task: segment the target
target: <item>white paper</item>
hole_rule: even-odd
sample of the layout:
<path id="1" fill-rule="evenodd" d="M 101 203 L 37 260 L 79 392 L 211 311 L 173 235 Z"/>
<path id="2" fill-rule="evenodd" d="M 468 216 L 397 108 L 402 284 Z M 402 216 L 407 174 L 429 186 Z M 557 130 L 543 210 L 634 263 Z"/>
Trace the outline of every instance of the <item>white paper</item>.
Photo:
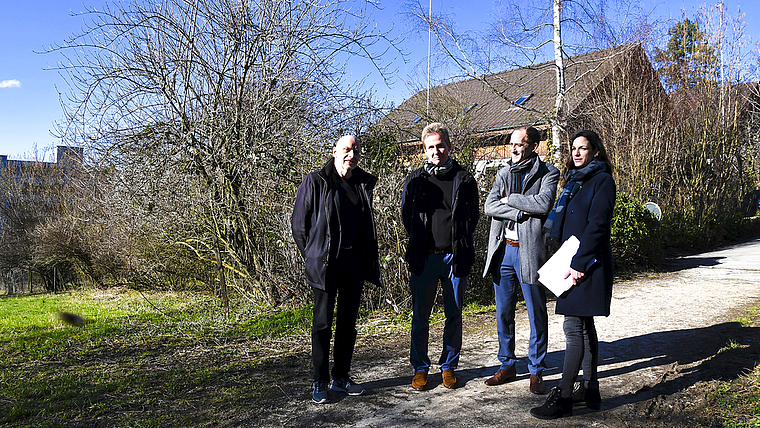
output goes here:
<path id="1" fill-rule="evenodd" d="M 576 253 L 579 247 L 580 241 L 574 236 L 570 236 L 562 245 L 558 251 L 538 270 L 539 281 L 551 291 L 556 296 L 561 296 L 563 293 L 571 288 L 573 284 L 571 275 L 564 279 L 565 274 L 569 271 L 572 258 Z"/>

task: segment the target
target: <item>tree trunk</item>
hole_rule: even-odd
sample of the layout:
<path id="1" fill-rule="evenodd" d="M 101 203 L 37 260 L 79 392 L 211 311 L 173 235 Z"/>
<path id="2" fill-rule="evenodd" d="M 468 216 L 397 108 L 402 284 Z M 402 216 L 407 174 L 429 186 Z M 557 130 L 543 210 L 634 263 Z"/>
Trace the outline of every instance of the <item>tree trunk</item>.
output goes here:
<path id="1" fill-rule="evenodd" d="M 561 19 L 562 0 L 553 0 L 554 30 L 554 35 L 553 39 L 556 71 L 556 92 L 554 110 L 550 118 L 552 135 L 552 142 L 555 159 L 551 160 L 556 164 L 559 164 L 561 159 L 561 151 L 562 137 L 564 125 L 564 113 L 563 109 L 566 89 L 565 82 L 565 73 L 562 48 Z"/>
<path id="2" fill-rule="evenodd" d="M 217 261 L 217 265 L 221 295 L 225 316 L 227 319 L 229 316 L 229 305 L 228 292 L 226 283 L 225 278 L 225 274 L 221 256 L 221 252 L 218 244 L 216 249 Z"/>

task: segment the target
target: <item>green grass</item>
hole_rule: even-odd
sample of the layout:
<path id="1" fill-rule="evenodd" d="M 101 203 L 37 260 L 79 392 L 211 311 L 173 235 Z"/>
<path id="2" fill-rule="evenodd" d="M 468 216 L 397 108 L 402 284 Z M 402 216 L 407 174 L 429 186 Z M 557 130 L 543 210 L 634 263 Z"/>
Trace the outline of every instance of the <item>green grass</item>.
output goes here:
<path id="1" fill-rule="evenodd" d="M 234 335 L 245 334 L 245 335 L 258 338 L 268 338 L 279 337 L 294 334 L 304 333 L 310 330 L 312 317 L 312 304 L 303 308 L 293 309 L 286 309 L 275 312 L 267 313 L 258 315 L 249 320 L 242 323 L 237 327 L 229 330 L 227 334 Z"/>
<path id="2" fill-rule="evenodd" d="M 213 417 L 213 412 L 196 414 L 197 409 L 231 408 L 264 396 L 269 385 L 286 376 L 275 369 L 267 373 L 268 381 L 256 380 L 267 357 L 265 350 L 260 352 L 251 344 L 262 338 L 299 337 L 310 329 L 311 307 L 281 311 L 262 311 L 239 302 L 231 308 L 230 320 L 224 319 L 216 297 L 195 294 L 167 293 L 142 293 L 122 289 L 118 290 L 77 290 L 55 295 L 12 296 L 0 299 L 0 390 L 0 427 L 92 425 L 105 426 L 183 426 Z M 85 326 L 77 327 L 63 323 L 59 318 L 59 310 L 77 314 L 86 320 Z M 280 353 L 277 361 L 284 361 L 301 349 L 297 345 Z M 298 343 L 308 344 L 308 340 L 299 339 Z"/>
<path id="3" fill-rule="evenodd" d="M 488 305 L 484 305 L 474 302 L 464 305 L 463 312 L 463 316 L 494 312 L 495 312 L 496 308 L 495 304 Z M 522 300 L 518 302 L 518 306 L 526 304 Z"/>
<path id="4" fill-rule="evenodd" d="M 722 348 L 717 351 L 718 354 L 723 352 L 727 352 L 733 350 L 744 348 L 748 348 L 750 346 L 748 345 L 742 345 L 738 343 L 734 340 L 733 339 L 729 339 L 729 341 Z"/>
<path id="5" fill-rule="evenodd" d="M 273 386 L 307 384 L 309 375 L 309 333 L 311 322 L 311 306 L 273 311 L 233 300 L 229 319 L 223 318 L 216 297 L 187 293 L 145 293 L 119 289 L 115 290 L 76 290 L 64 293 L 0 298 L 0 427 L 115 426 L 151 427 L 211 424 L 219 414 L 234 414 L 236 409 L 262 407 L 259 403 L 278 399 L 272 394 Z M 703 410 L 717 416 L 729 428 L 760 428 L 760 370 L 760 365 L 738 379 L 716 383 Z M 409 311 L 362 313 L 359 328 L 362 335 L 406 334 L 411 322 Z M 756 328 L 760 322 L 759 305 L 741 314 L 737 321 L 747 328 Z M 729 337 L 719 353 L 727 357 L 752 350 Z M 69 326 L 58 319 L 59 310 L 82 315 L 88 322 L 82 327 Z M 494 306 L 471 303 L 464 308 L 464 316 L 493 312 Z M 443 322 L 444 316 L 439 306 L 431 317 L 431 323 Z"/>
<path id="6" fill-rule="evenodd" d="M 709 393 L 704 407 L 704 411 L 715 416 L 722 422 L 722 426 L 728 428 L 760 428 L 760 363 L 752 369 L 735 380 L 717 382 Z M 760 304 L 745 310 L 735 321 L 740 322 L 744 328 L 752 328 L 757 329 L 760 324 Z M 726 352 L 748 352 L 750 345 L 741 345 L 729 337 L 727 344 L 717 352 L 720 353 Z"/>
<path id="7" fill-rule="evenodd" d="M 747 309 L 740 314 L 734 321 L 741 323 L 743 327 L 747 327 L 752 325 L 760 320 L 760 304 Z"/>
<path id="8" fill-rule="evenodd" d="M 724 427 L 731 428 L 755 428 L 760 427 L 760 364 L 750 372 L 731 382 L 721 382 L 708 394 L 706 407 L 706 411 L 718 417 Z"/>
<path id="9" fill-rule="evenodd" d="M 7 355 L 12 356 L 22 354 L 29 358 L 44 359 L 60 355 L 70 343 L 86 344 L 86 348 L 97 347 L 109 338 L 123 336 L 134 337 L 170 334 L 179 332 L 197 334 L 202 331 L 203 308 L 207 308 L 211 303 L 211 299 L 194 297 L 189 300 L 183 295 L 165 294 L 148 298 L 134 291 L 122 290 L 116 292 L 108 291 L 73 291 L 57 295 L 50 294 L 29 296 L 20 296 L 0 299 L 0 345 Z M 58 319 L 59 310 L 74 313 L 83 317 L 87 321 L 84 327 L 69 326 Z M 140 325 L 140 329 L 129 328 Z"/>
<path id="10" fill-rule="evenodd" d="M 312 307 L 279 309 L 258 308 L 241 301 L 232 301 L 229 319 L 223 318 L 218 298 L 190 293 L 142 293 L 126 289 L 76 290 L 63 293 L 0 298 L 0 401 L 0 427 L 42 426 L 178 426 L 213 420 L 215 412 L 249 406 L 261 400 L 271 399 L 273 385 L 298 381 L 293 375 L 309 376 L 309 334 L 311 326 Z M 362 312 L 358 327 L 363 335 L 405 334 L 411 323 L 411 312 Z M 81 328 L 66 324 L 59 319 L 60 310 L 82 316 L 87 321 Z M 464 314 L 476 314 L 491 311 L 494 307 L 468 304 Z M 444 321 L 443 309 L 438 306 L 430 318 L 432 324 Z M 269 348 L 271 341 L 279 343 L 278 348 Z"/>

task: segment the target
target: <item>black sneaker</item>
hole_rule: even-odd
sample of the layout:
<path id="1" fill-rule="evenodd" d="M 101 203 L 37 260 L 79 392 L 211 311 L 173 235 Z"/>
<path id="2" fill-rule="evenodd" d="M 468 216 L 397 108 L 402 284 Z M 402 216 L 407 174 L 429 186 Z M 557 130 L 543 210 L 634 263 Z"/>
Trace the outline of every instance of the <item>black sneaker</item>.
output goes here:
<path id="1" fill-rule="evenodd" d="M 540 419 L 556 419 L 564 416 L 568 416 L 572 415 L 572 398 L 563 398 L 561 395 L 561 389 L 558 387 L 553 387 L 546 401 L 542 406 L 533 408 L 529 411 L 531 415 Z"/>
<path id="2" fill-rule="evenodd" d="M 331 389 L 338 392 L 342 392 L 352 396 L 357 396 L 361 395 L 365 393 L 365 389 L 351 380 L 348 376 L 347 378 L 336 379 L 332 381 Z"/>
<path id="3" fill-rule="evenodd" d="M 329 402 L 328 387 L 328 382 L 314 382 L 313 387 L 314 389 L 313 393 L 312 398 L 315 403 L 322 404 Z"/>

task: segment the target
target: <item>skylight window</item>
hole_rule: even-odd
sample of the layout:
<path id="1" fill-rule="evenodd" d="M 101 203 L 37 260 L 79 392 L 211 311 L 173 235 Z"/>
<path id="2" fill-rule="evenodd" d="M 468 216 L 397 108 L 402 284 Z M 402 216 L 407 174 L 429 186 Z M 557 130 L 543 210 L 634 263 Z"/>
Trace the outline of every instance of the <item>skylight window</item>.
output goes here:
<path id="1" fill-rule="evenodd" d="M 473 104 L 470 104 L 465 107 L 464 108 L 464 113 L 466 113 L 470 110 L 477 106 L 479 104 L 475 103 L 471 103 Z"/>
<path id="2" fill-rule="evenodd" d="M 411 123 L 415 123 L 419 122 L 422 118 L 423 117 L 419 116 L 417 117 L 413 119 L 412 119 Z"/>
<path id="3" fill-rule="evenodd" d="M 531 93 L 527 94 L 525 94 L 520 96 L 515 102 L 516 105 L 522 105 L 529 99 L 530 99 L 533 94 Z"/>

